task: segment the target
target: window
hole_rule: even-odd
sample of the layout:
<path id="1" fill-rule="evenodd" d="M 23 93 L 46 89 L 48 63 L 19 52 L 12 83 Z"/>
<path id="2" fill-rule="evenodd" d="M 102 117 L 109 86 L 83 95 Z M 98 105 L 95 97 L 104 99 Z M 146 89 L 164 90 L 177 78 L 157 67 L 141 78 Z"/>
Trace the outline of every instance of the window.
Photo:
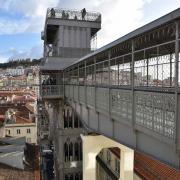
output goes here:
<path id="1" fill-rule="evenodd" d="M 68 121 L 65 109 L 63 112 L 64 122 L 64 128 L 68 128 Z"/>
<path id="2" fill-rule="evenodd" d="M 9 135 L 11 134 L 11 131 L 9 130 L 6 131 L 8 136 Z"/>
<path id="3" fill-rule="evenodd" d="M 120 171 L 120 161 L 117 159 L 115 159 L 115 170 L 119 175 Z"/>
<path id="4" fill-rule="evenodd" d="M 68 160 L 68 144 L 66 142 L 64 145 L 64 154 L 65 162 L 69 161 Z"/>
<path id="5" fill-rule="evenodd" d="M 72 141 L 69 145 L 69 161 L 72 161 L 73 159 L 73 145 Z"/>
<path id="6" fill-rule="evenodd" d="M 31 133 L 31 129 L 27 129 L 27 133 L 30 134 Z"/>
<path id="7" fill-rule="evenodd" d="M 77 172 L 75 175 L 75 180 L 79 180 L 79 174 Z"/>
<path id="8" fill-rule="evenodd" d="M 65 175 L 65 180 L 69 180 L 69 179 L 68 175 Z"/>
<path id="9" fill-rule="evenodd" d="M 77 128 L 78 128 L 78 122 L 79 120 L 77 114 L 74 113 L 74 127 Z"/>
<path id="10" fill-rule="evenodd" d="M 17 128 L 17 134 L 20 134 L 21 133 L 19 128 L 18 130 Z"/>
<path id="11" fill-rule="evenodd" d="M 111 155 L 109 151 L 107 151 L 107 163 L 110 164 L 111 160 Z"/>
<path id="12" fill-rule="evenodd" d="M 74 146 L 75 152 L 75 160 L 78 161 L 80 159 L 79 154 L 79 145 L 77 141 Z"/>
<path id="13" fill-rule="evenodd" d="M 73 174 L 70 175 L 70 180 L 71 180 L 75 179 L 73 178 Z"/>

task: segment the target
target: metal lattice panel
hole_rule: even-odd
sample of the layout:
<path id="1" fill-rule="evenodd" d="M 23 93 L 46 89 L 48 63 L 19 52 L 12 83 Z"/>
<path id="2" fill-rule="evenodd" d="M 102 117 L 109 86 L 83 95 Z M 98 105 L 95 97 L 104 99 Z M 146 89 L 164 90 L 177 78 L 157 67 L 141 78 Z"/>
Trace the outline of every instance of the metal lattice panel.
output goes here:
<path id="1" fill-rule="evenodd" d="M 96 91 L 96 102 L 97 108 L 103 110 L 107 111 L 109 108 L 109 89 L 107 88 L 97 88 Z"/>
<path id="2" fill-rule="evenodd" d="M 80 102 L 85 103 L 85 86 L 79 86 L 79 91 L 80 97 L 79 95 Z"/>
<path id="3" fill-rule="evenodd" d="M 129 120 L 133 119 L 132 118 L 132 96 L 131 91 L 122 90 L 116 89 L 112 89 L 111 92 L 111 113 L 115 115 L 120 116 Z"/>
<path id="4" fill-rule="evenodd" d="M 68 97 L 69 97 L 69 93 L 70 87 L 71 86 L 67 85 L 65 87 L 65 96 Z"/>
<path id="5" fill-rule="evenodd" d="M 95 105 L 95 88 L 93 87 L 87 87 L 87 104 L 93 106 Z"/>
<path id="6" fill-rule="evenodd" d="M 74 86 L 74 91 L 73 92 L 74 96 L 74 100 L 77 101 L 78 101 L 78 86 Z"/>
<path id="7" fill-rule="evenodd" d="M 136 118 L 135 122 L 140 125 L 149 129 L 151 129 L 156 132 L 165 136 L 172 138 L 174 138 L 175 132 L 175 96 L 172 94 L 167 94 L 147 92 L 136 92 L 135 95 L 135 118 Z"/>
<path id="8" fill-rule="evenodd" d="M 73 88 L 74 90 L 73 85 L 70 85 L 69 97 L 72 99 L 73 99 Z"/>

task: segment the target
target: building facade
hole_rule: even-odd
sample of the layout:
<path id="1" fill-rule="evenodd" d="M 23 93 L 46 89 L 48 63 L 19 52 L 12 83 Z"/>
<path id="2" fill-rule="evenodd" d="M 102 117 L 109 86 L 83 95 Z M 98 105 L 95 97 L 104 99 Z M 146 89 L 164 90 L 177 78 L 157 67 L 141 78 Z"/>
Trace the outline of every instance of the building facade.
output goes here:
<path id="1" fill-rule="evenodd" d="M 26 138 L 26 142 L 31 143 L 35 143 L 36 145 L 37 141 L 37 128 L 36 123 L 18 123 L 20 124 L 14 123 L 16 124 L 6 124 L 5 127 L 5 135 L 9 137 L 24 137 Z"/>
<path id="2" fill-rule="evenodd" d="M 42 40 L 44 40 L 44 57 L 43 64 L 40 71 L 40 78 L 41 84 L 40 91 L 40 95 L 42 99 L 46 104 L 49 120 L 49 142 L 53 142 L 54 148 L 55 179 L 60 180 L 82 180 L 82 144 L 80 134 L 85 132 L 79 117 L 68 104 L 68 102 L 64 99 L 63 82 L 64 78 L 63 73 L 64 68 L 91 52 L 91 40 L 95 37 L 97 32 L 101 27 L 101 15 L 97 13 L 86 12 L 85 8 L 81 11 L 65 10 L 51 8 L 47 10 L 47 16 L 44 30 L 41 35 Z"/>

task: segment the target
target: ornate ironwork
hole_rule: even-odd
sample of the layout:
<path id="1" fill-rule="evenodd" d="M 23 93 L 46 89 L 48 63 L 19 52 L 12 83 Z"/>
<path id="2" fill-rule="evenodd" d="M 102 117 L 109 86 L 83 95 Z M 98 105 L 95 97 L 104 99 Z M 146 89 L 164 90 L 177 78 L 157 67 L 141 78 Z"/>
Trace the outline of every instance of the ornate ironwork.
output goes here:
<path id="1" fill-rule="evenodd" d="M 112 89 L 111 92 L 111 110 L 112 116 L 114 113 L 114 115 L 122 117 L 131 121 L 132 117 L 132 95 L 130 91 L 116 89 Z"/>
<path id="2" fill-rule="evenodd" d="M 136 92 L 135 95 L 135 123 L 144 127 L 152 130 L 158 133 L 168 137 L 170 138 L 174 138 L 175 134 L 175 96 L 172 94 L 157 93 L 147 92 Z"/>

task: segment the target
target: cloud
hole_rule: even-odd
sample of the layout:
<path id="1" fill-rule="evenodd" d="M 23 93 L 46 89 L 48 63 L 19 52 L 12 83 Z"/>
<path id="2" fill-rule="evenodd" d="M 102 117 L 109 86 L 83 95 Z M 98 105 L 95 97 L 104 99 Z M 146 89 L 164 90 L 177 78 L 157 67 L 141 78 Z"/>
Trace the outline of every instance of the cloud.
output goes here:
<path id="1" fill-rule="evenodd" d="M 26 22 L 28 21 L 23 19 L 21 20 L 12 21 L 8 19 L 4 19 L 0 18 L 0 35 L 9 34 L 15 34 L 25 32 L 23 31 L 29 27 L 29 24 Z"/>
<path id="2" fill-rule="evenodd" d="M 151 12 L 151 9 L 149 16 L 145 9 L 149 8 L 152 9 L 161 5 L 161 0 L 97 0 L 92 0 L 90 1 L 80 0 L 20 0 L 1 0 L 0 12 L 7 12 L 4 14 L 9 14 L 15 18 L 8 17 L 4 18 L 0 16 L 0 34 L 14 34 L 27 32 L 30 33 L 40 33 L 44 26 L 45 21 L 46 11 L 48 7 L 64 7 L 68 9 L 81 9 L 85 7 L 88 11 L 96 11 L 102 13 L 102 29 L 98 33 L 98 47 L 105 45 L 118 38 L 147 23 L 146 20 L 153 20 L 148 17 L 155 18 Z M 19 57 L 40 57 L 42 54 L 42 47 L 39 42 L 34 42 L 38 45 L 32 46 L 29 50 L 25 49 L 20 49 L 16 48 L 14 52 L 10 52 L 8 56 L 3 54 L 3 58 L 8 57 L 18 58 Z M 158 17 L 163 14 L 163 9 L 169 9 L 169 4 L 166 2 L 158 12 L 156 8 L 156 13 L 159 12 Z M 177 2 L 168 2 L 174 5 L 175 7 Z M 15 17 L 18 16 L 18 18 Z"/>
<path id="3" fill-rule="evenodd" d="M 96 11 L 101 13 L 102 15 L 102 28 L 98 34 L 98 47 L 100 47 L 124 35 L 140 26 L 144 24 L 143 19 L 144 16 L 143 7 L 155 0 L 93 0 L 89 1 L 79 0 L 71 0 L 71 3 L 65 3 L 66 7 L 74 9 L 81 9 L 85 7 L 88 11 Z M 65 0 L 59 2 L 59 6 L 62 7 Z"/>
<path id="4" fill-rule="evenodd" d="M 9 59 L 19 59 L 23 58 L 21 59 L 26 58 L 37 59 L 42 57 L 42 44 L 39 44 L 32 47 L 33 48 L 23 50 L 22 48 L 22 50 L 18 50 L 16 49 L 13 51 L 12 52 L 11 57 L 10 55 Z"/>
<path id="5" fill-rule="evenodd" d="M 44 17 L 46 10 L 49 7 L 53 7 L 57 5 L 59 1 L 59 0 L 26 0 L 25 1 L 19 0 L 4 0 L 0 8 L 0 9 L 5 10 L 12 13 L 20 13 L 26 16 L 31 17 L 43 16 Z"/>
<path id="6" fill-rule="evenodd" d="M 19 0 L 0 0 L 2 1 L 1 3 L 0 10 L 14 16 L 20 15 L 21 18 L 13 18 L 13 19 L 8 17 L 4 18 L 0 18 L 0 34 L 11 34 L 27 32 L 34 32 L 38 33 L 43 29 L 43 25 L 44 25 L 47 8 L 57 6 L 59 0 L 23 0 L 25 1 Z"/>
<path id="7" fill-rule="evenodd" d="M 38 44 L 29 49 L 19 49 L 15 47 L 10 47 L 9 50 L 5 51 L 1 51 L 0 54 L 0 62 L 4 62 L 8 60 L 9 59 L 26 59 L 24 58 L 38 59 L 42 57 L 42 50 L 43 52 L 42 44 Z"/>
<path id="8" fill-rule="evenodd" d="M 153 0 L 125 0 L 127 1 L 121 0 L 97 0 L 85 1 L 79 0 L 81 3 L 81 7 L 88 7 L 89 11 L 90 9 L 100 12 L 102 15 L 102 28 L 101 30 L 98 34 L 98 47 L 99 47 L 108 43 L 124 35 L 140 26 L 144 23 L 143 20 L 143 15 L 144 17 L 143 11 L 143 7 L 152 1 Z"/>

